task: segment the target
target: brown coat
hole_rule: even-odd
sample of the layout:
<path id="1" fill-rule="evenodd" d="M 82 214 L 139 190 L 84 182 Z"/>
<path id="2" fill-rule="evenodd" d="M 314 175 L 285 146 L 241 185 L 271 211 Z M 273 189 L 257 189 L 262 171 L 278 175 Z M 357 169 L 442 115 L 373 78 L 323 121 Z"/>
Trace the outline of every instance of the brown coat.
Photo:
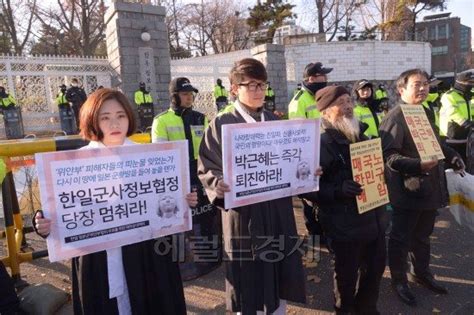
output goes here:
<path id="1" fill-rule="evenodd" d="M 222 177 L 222 153 L 221 128 L 223 124 L 245 123 L 245 119 L 233 108 L 217 116 L 210 124 L 201 143 L 198 164 L 198 175 L 205 188 L 210 201 L 222 209 L 222 216 L 224 245 L 224 261 L 226 269 L 226 304 L 229 311 L 247 314 L 254 314 L 265 307 L 268 312 L 273 312 L 279 305 L 279 298 L 300 303 L 305 303 L 305 277 L 301 259 L 301 253 L 295 249 L 297 237 L 296 224 L 290 197 L 254 204 L 233 209 L 223 210 L 223 200 L 217 198 L 215 190 L 218 179 Z M 265 111 L 265 121 L 278 119 L 273 114 Z"/>

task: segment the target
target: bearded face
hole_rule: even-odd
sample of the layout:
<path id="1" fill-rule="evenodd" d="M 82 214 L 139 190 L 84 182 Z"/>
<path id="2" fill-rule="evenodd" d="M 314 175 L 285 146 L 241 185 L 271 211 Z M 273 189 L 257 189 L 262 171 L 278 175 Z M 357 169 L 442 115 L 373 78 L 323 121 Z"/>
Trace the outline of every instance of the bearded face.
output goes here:
<path id="1" fill-rule="evenodd" d="M 346 138 L 350 140 L 351 143 L 357 142 L 359 138 L 360 129 L 359 122 L 355 117 L 353 111 L 353 104 L 352 100 L 349 95 L 345 94 L 335 100 L 334 103 L 322 111 L 322 115 L 335 129 L 339 131 L 346 136 Z"/>

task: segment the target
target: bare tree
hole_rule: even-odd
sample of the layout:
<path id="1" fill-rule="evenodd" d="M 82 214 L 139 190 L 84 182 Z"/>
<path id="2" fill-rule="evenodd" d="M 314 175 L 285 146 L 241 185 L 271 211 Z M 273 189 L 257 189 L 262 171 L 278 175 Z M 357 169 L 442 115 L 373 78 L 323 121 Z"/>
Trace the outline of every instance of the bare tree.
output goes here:
<path id="1" fill-rule="evenodd" d="M 57 0 L 57 7 L 49 10 L 41 10 L 38 15 L 43 25 L 49 25 L 51 19 L 54 21 L 59 32 L 64 33 L 64 40 L 69 41 L 74 48 L 75 54 L 90 55 L 94 55 L 97 49 L 105 38 L 105 29 L 104 16 L 106 9 L 104 0 Z"/>
<path id="2" fill-rule="evenodd" d="M 357 8 L 365 4 L 366 0 L 313 0 L 317 11 L 316 20 L 318 27 L 318 32 L 328 34 L 329 36 L 328 41 L 332 41 L 340 30 L 341 23 L 343 23 L 351 20 L 351 17 L 355 10 Z"/>
<path id="3" fill-rule="evenodd" d="M 243 9 L 232 0 L 214 1 L 208 0 L 206 1 L 202 0 L 201 3 L 187 4 L 181 8 L 179 22 L 181 33 L 179 41 L 188 49 L 197 51 L 201 56 L 211 53 L 221 53 L 244 48 L 247 44 L 249 31 L 244 18 L 240 17 Z"/>
<path id="4" fill-rule="evenodd" d="M 32 33 L 32 29 L 36 14 L 37 6 L 36 0 L 0 0 L 1 9 L 0 19 L 11 42 L 13 50 L 16 54 L 22 54 L 26 46 L 31 39 Z"/>

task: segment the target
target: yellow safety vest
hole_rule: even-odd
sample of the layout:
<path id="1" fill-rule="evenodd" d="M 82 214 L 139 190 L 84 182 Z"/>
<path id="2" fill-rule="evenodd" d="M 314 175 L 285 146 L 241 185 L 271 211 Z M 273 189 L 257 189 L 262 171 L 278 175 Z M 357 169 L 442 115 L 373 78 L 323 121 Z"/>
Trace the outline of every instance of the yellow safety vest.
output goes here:
<path id="1" fill-rule="evenodd" d="M 228 93 L 225 88 L 218 85 L 217 84 L 214 88 L 214 96 L 216 100 L 219 97 L 228 97 Z"/>
<path id="2" fill-rule="evenodd" d="M 378 100 L 385 98 L 388 98 L 388 93 L 386 91 L 379 89 L 377 89 L 375 93 L 375 99 Z"/>
<path id="3" fill-rule="evenodd" d="M 455 90 L 452 89 L 442 95 L 441 100 L 441 105 L 439 121 L 440 127 L 440 134 L 443 136 L 447 136 L 449 125 L 450 123 L 454 123 L 460 126 L 464 124 L 468 120 L 474 120 L 474 103 L 471 98 L 470 104 L 468 104 L 462 95 Z"/>
<path id="4" fill-rule="evenodd" d="M 67 104 L 69 103 L 66 98 L 65 93 L 60 92 L 57 96 L 56 98 L 56 102 L 58 106 L 63 104 Z"/>
<path id="5" fill-rule="evenodd" d="M 432 103 L 437 100 L 438 96 L 439 98 L 439 93 L 429 93 L 427 98 L 426 99 L 422 104 L 424 107 L 431 111 L 433 111 L 433 113 L 435 117 L 435 124 L 439 129 L 439 113 L 440 109 L 438 108 L 434 108 L 430 107 L 430 103 Z"/>
<path id="6" fill-rule="evenodd" d="M 272 89 L 268 87 L 265 92 L 265 96 L 268 97 L 273 97 L 275 95 L 273 89 Z"/>
<path id="7" fill-rule="evenodd" d="M 140 90 L 139 90 L 135 92 L 134 97 L 136 105 L 139 106 L 143 104 L 152 103 L 154 102 L 150 93 L 146 93 Z"/>
<path id="8" fill-rule="evenodd" d="M 7 97 L 3 98 L 1 98 L 1 105 L 4 107 L 9 107 L 11 105 L 16 105 L 16 102 L 12 95 L 7 94 Z"/>
<path id="9" fill-rule="evenodd" d="M 369 107 L 361 105 L 362 104 L 357 104 L 354 108 L 354 114 L 358 120 L 368 125 L 368 127 L 365 131 L 364 133 L 367 137 L 372 138 L 374 138 L 379 137 L 378 128 L 378 124 L 375 119 L 376 119 L 373 114 Z M 379 116 L 377 113 L 377 119 L 379 123 L 383 115 L 382 112 Z"/>
<path id="10" fill-rule="evenodd" d="M 156 116 L 153 121 L 152 128 L 152 142 L 174 141 L 179 140 L 186 140 L 184 125 L 182 117 L 177 115 L 174 110 L 170 108 L 169 110 Z M 194 154 L 194 158 L 197 159 L 199 154 L 199 148 L 204 132 L 208 125 L 208 121 L 206 117 L 203 125 L 191 125 L 191 132 Z"/>
<path id="11" fill-rule="evenodd" d="M 289 119 L 308 118 L 320 118 L 320 113 L 317 108 L 315 99 L 314 95 L 304 88 L 302 88 L 293 98 L 290 103 L 288 107 L 288 115 Z"/>

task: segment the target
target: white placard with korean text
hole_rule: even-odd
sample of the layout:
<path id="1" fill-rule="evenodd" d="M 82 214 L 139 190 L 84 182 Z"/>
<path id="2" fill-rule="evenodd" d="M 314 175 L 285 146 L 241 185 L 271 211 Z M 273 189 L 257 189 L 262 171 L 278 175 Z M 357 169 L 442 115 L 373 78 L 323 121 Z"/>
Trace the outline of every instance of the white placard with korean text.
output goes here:
<path id="1" fill-rule="evenodd" d="M 231 186 L 231 192 L 225 194 L 225 208 L 232 208 L 280 198 L 318 190 L 319 186 L 319 178 L 314 176 L 315 170 L 319 166 L 320 146 L 320 119 L 308 119 L 304 120 L 292 120 L 234 124 L 222 125 L 223 164 L 223 181 Z"/>
<path id="2" fill-rule="evenodd" d="M 190 191 L 188 157 L 188 148 L 186 140 L 153 144 L 143 144 L 35 154 L 41 198 L 45 216 L 52 221 L 51 232 L 47 239 L 50 262 L 53 262 L 168 235 L 186 231 L 192 229 L 192 216 L 184 197 Z"/>

